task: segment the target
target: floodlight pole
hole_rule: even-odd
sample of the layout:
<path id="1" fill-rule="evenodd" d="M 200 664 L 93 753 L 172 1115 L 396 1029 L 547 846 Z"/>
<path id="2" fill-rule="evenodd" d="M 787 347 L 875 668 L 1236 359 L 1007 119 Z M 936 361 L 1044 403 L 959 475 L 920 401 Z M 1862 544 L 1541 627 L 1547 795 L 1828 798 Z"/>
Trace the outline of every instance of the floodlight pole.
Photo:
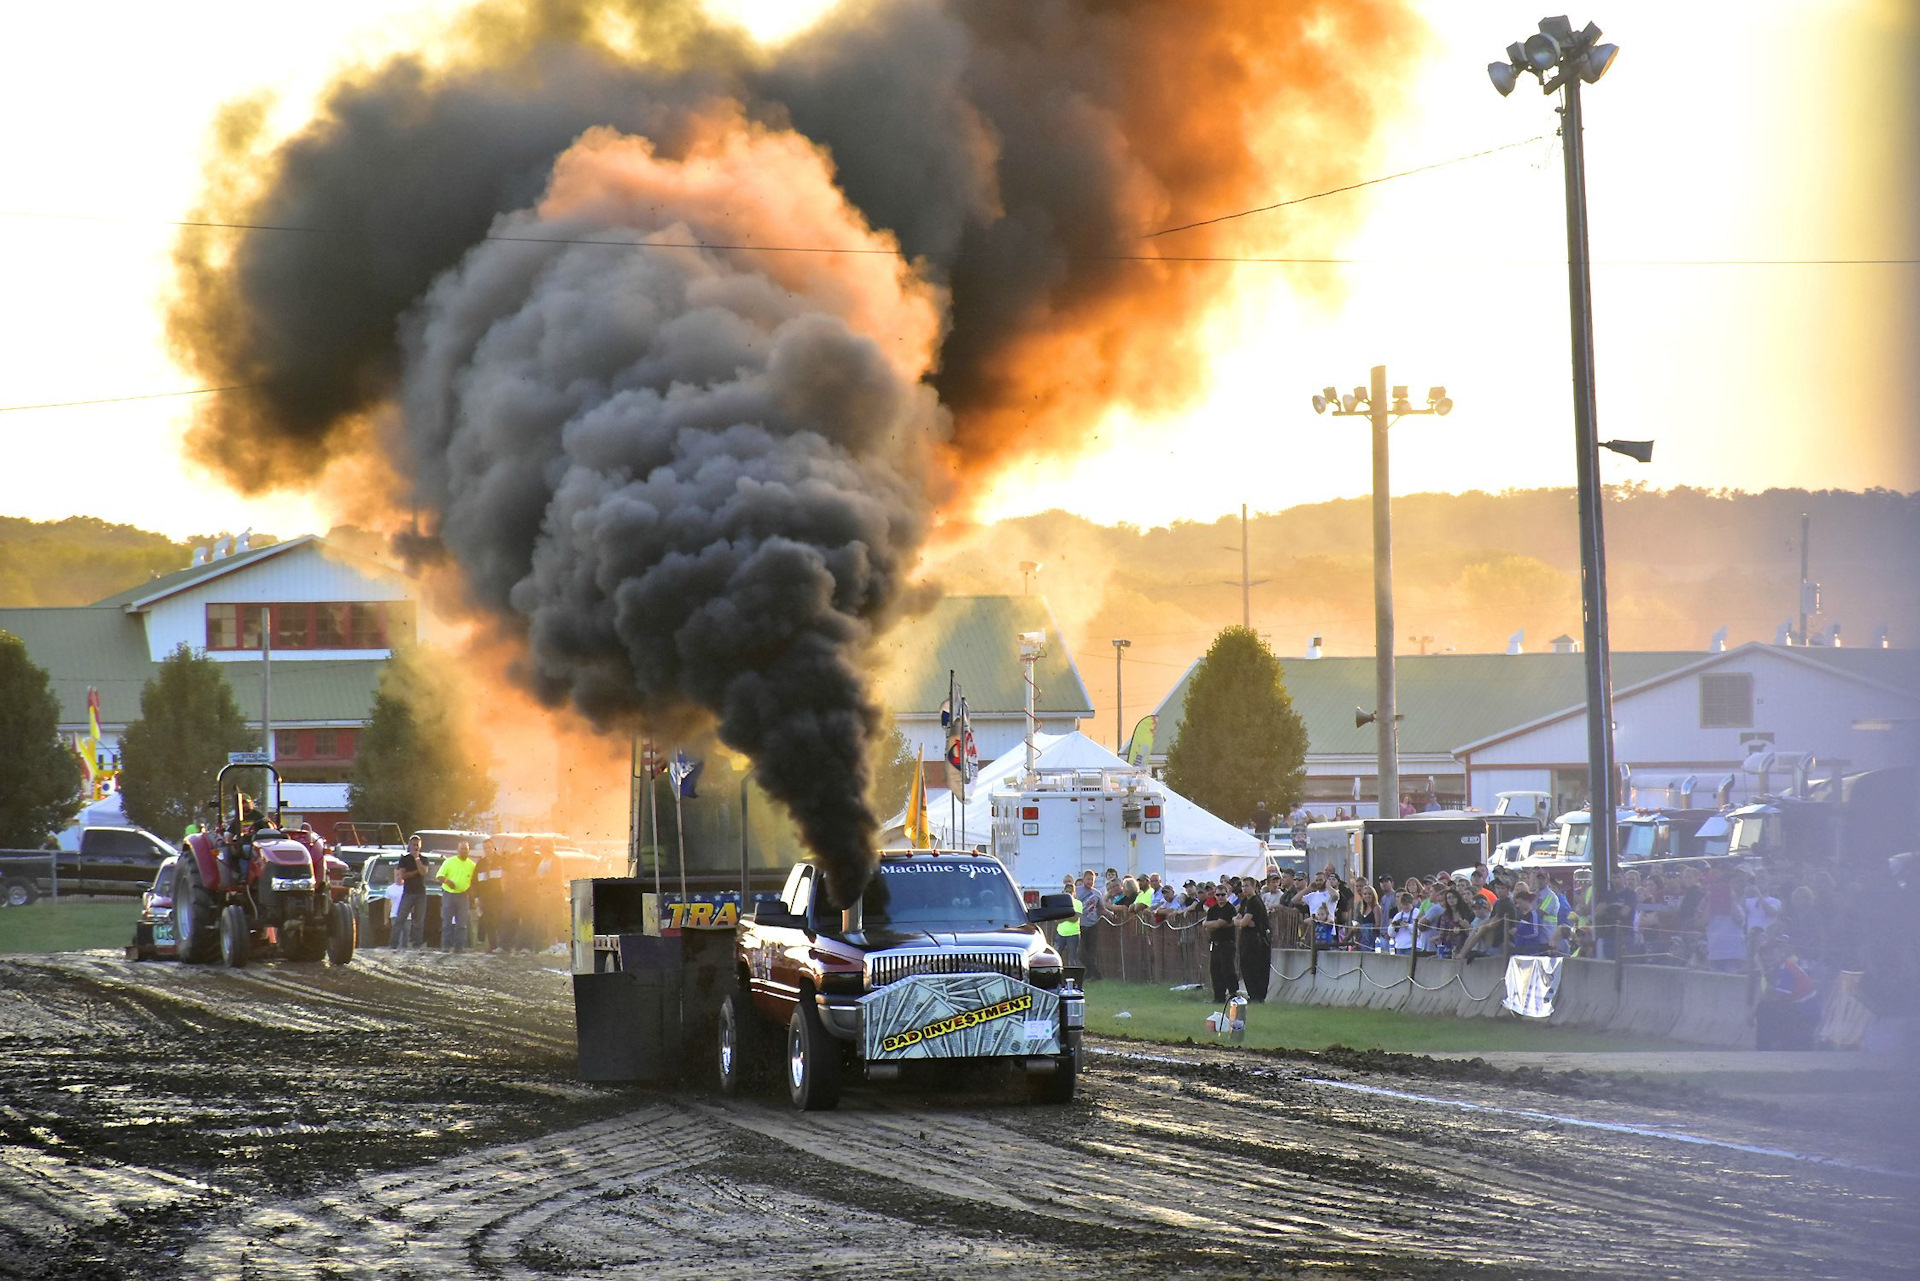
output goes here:
<path id="1" fill-rule="evenodd" d="M 1372 519 L 1376 641 L 1376 733 L 1378 818 L 1398 818 L 1401 812 L 1397 752 L 1398 729 L 1390 510 L 1389 417 L 1390 408 L 1385 365 L 1372 366 L 1369 404 L 1372 445 Z"/>
<path id="2" fill-rule="evenodd" d="M 1371 367 L 1369 389 L 1355 388 L 1352 396 L 1339 397 L 1331 385 L 1312 399 L 1316 412 L 1330 412 L 1334 417 L 1367 415 L 1371 425 L 1373 498 L 1373 551 L 1376 635 L 1376 762 L 1379 817 L 1399 817 L 1400 799 L 1397 748 L 1398 721 L 1395 667 L 1390 504 L 1389 428 L 1393 419 L 1413 415 L 1445 415 L 1453 406 L 1443 386 L 1430 389 L 1426 408 L 1414 408 L 1406 398 L 1407 387 L 1393 388 L 1390 400 L 1385 365 Z"/>
<path id="3" fill-rule="evenodd" d="M 1577 477 L 1590 781 L 1592 884 L 1596 904 L 1609 892 L 1615 849 L 1615 794 L 1613 721 L 1605 577 L 1605 550 L 1598 449 L 1591 292 L 1579 74 L 1565 73 L 1562 117 L 1574 395 Z"/>

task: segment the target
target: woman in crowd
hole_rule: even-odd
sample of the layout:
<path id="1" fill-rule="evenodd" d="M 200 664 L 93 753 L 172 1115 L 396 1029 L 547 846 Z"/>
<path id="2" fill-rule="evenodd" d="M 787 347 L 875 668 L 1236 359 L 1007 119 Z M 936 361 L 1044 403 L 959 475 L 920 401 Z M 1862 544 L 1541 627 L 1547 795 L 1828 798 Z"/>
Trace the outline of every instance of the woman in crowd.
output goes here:
<path id="1" fill-rule="evenodd" d="M 1371 884 L 1361 881 L 1358 885 L 1355 895 L 1352 917 L 1357 945 L 1361 950 L 1371 951 L 1385 926 L 1382 909 L 1378 895 Z"/>

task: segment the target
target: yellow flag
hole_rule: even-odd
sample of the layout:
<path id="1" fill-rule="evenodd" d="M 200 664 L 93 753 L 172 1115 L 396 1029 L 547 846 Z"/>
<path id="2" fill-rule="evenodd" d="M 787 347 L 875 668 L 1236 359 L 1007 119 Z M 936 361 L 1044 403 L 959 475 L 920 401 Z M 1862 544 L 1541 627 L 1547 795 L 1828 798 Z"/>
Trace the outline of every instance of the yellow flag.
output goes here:
<path id="1" fill-rule="evenodd" d="M 913 777 L 906 813 L 905 834 L 911 847 L 918 849 L 928 849 L 932 846 L 925 786 L 923 752 L 917 752 L 915 773 Z"/>

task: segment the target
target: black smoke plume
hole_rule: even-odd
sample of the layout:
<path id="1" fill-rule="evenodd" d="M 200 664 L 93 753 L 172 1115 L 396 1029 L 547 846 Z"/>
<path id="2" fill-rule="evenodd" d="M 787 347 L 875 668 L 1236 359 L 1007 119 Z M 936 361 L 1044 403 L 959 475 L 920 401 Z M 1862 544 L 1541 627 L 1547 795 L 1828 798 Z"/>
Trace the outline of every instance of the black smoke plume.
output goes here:
<path id="1" fill-rule="evenodd" d="M 447 66 L 407 55 L 342 76 L 306 129 L 268 149 L 237 127 L 220 136 L 203 218 L 304 231 L 190 230 L 180 239 L 170 333 L 184 361 L 208 377 L 256 390 L 206 405 L 191 444 L 244 489 L 266 489 L 375 444 L 474 603 L 524 639 L 532 685 L 606 724 L 704 709 L 795 815 L 845 895 L 866 875 L 875 822 L 860 800 L 875 713 L 857 675 L 865 644 L 895 611 L 935 502 L 934 475 L 967 483 L 1024 450 L 1070 449 L 1107 405 L 1171 403 L 1194 388 L 1194 318 L 1222 282 L 1217 270 L 1136 258 L 1233 250 L 1241 224 L 1144 243 L 1146 228 L 1352 177 L 1379 110 L 1377 93 L 1345 77 L 1412 50 L 1396 0 L 848 0 L 812 33 L 770 54 L 681 0 L 493 0 L 459 22 Z M 1308 145 L 1273 147 L 1275 122 L 1296 116 Z M 649 240 L 654 250 L 531 241 Z"/>

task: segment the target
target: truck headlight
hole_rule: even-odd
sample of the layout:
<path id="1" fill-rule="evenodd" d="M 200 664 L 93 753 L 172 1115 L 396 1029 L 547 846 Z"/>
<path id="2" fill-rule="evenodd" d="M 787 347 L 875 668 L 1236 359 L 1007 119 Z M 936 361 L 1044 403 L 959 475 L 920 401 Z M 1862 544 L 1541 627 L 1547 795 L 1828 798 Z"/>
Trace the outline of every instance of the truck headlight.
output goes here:
<path id="1" fill-rule="evenodd" d="M 864 975 L 856 971 L 828 971 L 821 974 L 819 985 L 819 990 L 822 995 L 833 996 L 860 996 L 864 994 Z"/>

